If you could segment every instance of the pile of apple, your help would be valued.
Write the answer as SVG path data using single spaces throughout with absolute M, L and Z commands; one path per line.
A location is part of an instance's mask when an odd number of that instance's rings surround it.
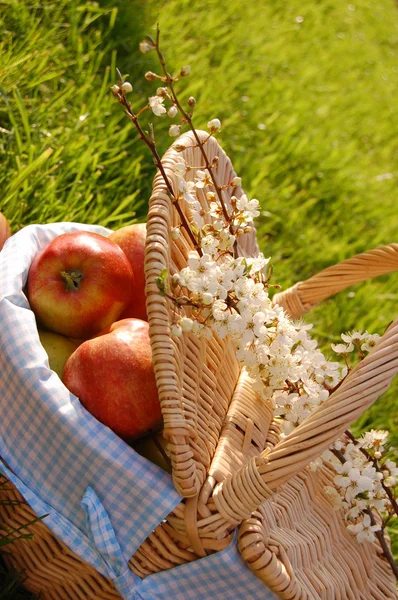
M 162 418 L 153 366 L 146 309 L 144 262 L 146 227 L 144 223 L 121 228 L 107 237 L 83 231 L 62 234 L 56 237 L 35 256 L 29 271 L 27 283 L 27 296 L 39 326 L 40 339 L 49 356 L 50 367 L 57 371 L 65 385 L 91 414 L 129 443 L 160 427 Z M 140 442 L 142 449 L 145 456 L 145 443 Z

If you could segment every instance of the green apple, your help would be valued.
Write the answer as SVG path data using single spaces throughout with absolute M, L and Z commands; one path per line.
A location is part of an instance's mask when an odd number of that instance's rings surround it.
M 62 378 L 63 369 L 66 362 L 69 357 L 77 348 L 80 344 L 80 342 L 75 341 L 58 334 L 38 328 L 38 331 L 40 340 L 48 356 L 50 368 L 57 373 L 60 378 Z
M 163 437 L 162 433 L 158 432 L 146 437 L 134 441 L 131 445 L 136 452 L 158 466 L 168 473 L 172 472 L 170 459 L 168 458 L 169 454 L 167 447 L 167 442 Z

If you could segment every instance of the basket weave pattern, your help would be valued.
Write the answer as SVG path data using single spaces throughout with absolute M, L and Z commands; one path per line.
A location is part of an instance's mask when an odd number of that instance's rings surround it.
M 164 433 L 171 456 L 174 484 L 184 500 L 151 534 L 130 560 L 130 568 L 141 577 L 185 563 L 223 549 L 229 544 L 235 528 L 240 524 L 240 550 L 251 569 L 284 599 L 349 598 L 391 600 L 395 597 L 393 576 L 375 544 L 359 546 L 348 534 L 320 489 L 330 475 L 324 468 L 317 476 L 307 470 L 308 464 L 322 453 L 385 390 L 398 370 L 398 322 L 394 323 L 371 354 L 354 369 L 344 382 L 316 412 L 283 441 L 279 441 L 279 428 L 273 417 L 270 403 L 259 402 L 245 373 L 241 372 L 232 343 L 227 339 L 200 340 L 188 333 L 178 340 L 169 335 L 178 311 L 169 300 L 160 294 L 156 280 L 165 268 L 171 276 L 186 265 L 188 252 L 194 248 L 183 227 L 181 239 L 171 242 L 171 230 L 180 225 L 180 218 L 160 174 L 155 179 L 148 214 L 146 259 L 147 305 L 156 377 L 164 421 Z M 397 268 L 398 244 L 368 253 L 370 258 L 357 257 L 342 264 L 340 272 L 329 270 L 276 296 L 276 301 L 296 318 L 319 301 L 353 283 Z M 91 596 L 68 591 L 77 588 L 68 576 L 70 556 L 58 542 L 49 542 L 42 534 L 41 543 L 46 550 L 36 563 L 29 557 L 28 580 L 42 579 L 43 598 L 118 598 L 112 585 L 98 575 L 98 591 Z M 174 188 L 178 185 L 174 167 L 182 158 L 192 167 L 203 168 L 203 158 L 191 133 L 178 140 L 188 148 L 179 154 L 172 147 L 161 161 Z M 218 155 L 217 178 L 220 185 L 228 184 L 235 175 L 231 162 L 213 137 L 205 144 L 210 163 Z M 51 583 L 53 575 L 36 574 L 43 561 L 61 566 L 65 595 L 60 595 Z M 254 256 L 258 251 L 255 232 L 241 236 L 239 252 L 244 256 Z M 337 576 L 340 558 L 365 574 L 353 589 L 356 577 Z M 20 506 L 0 508 L 1 517 L 12 523 L 12 512 L 20 510 Z M 94 585 L 90 568 L 84 565 L 90 585 Z M 204 209 L 209 208 L 204 194 L 199 198 Z M 225 201 L 228 207 L 230 191 L 225 190 Z M 43 533 L 43 522 L 32 526 L 34 532 L 38 526 Z M 323 556 L 332 557 L 329 563 L 318 559 Z M 195 173 L 193 168 L 186 176 L 193 180 Z M 22 547 L 22 543 L 15 545 L 15 556 Z M 188 204 L 181 208 L 189 216 Z

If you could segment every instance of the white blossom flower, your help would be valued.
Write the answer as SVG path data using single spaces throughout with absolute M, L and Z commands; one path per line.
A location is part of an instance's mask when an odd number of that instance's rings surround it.
M 166 113 L 166 109 L 163 105 L 164 98 L 157 95 L 149 98 L 149 103 L 150 107 L 155 115 L 159 116 Z
M 335 353 L 344 355 L 349 353 L 353 351 L 355 346 L 351 343 L 347 344 L 338 343 L 340 344 L 331 344 L 332 349 Z
M 388 435 L 388 431 L 382 430 L 373 430 L 367 432 L 358 440 L 361 447 L 365 449 L 377 449 L 382 448 L 386 442 Z
M 178 181 L 179 191 L 181 192 L 184 199 L 187 202 L 194 208 L 197 201 L 196 196 L 195 184 L 192 181 L 188 182 L 183 179 L 184 178 L 179 178 Z
M 174 171 L 176 175 L 179 179 L 184 178 L 185 174 L 186 174 L 187 168 L 184 160 L 179 159 L 179 163 L 178 161 L 174 166 Z
M 212 181 L 209 173 L 206 172 L 202 170 L 197 170 L 195 180 L 195 184 L 197 188 L 203 188 L 207 186 L 212 185 Z
M 270 258 L 265 258 L 263 254 L 264 253 L 259 253 L 256 257 L 252 258 L 247 258 L 246 261 L 247 264 L 250 269 L 250 274 L 253 275 L 260 272 L 264 272 L 266 267 L 268 264 L 270 260 Z
M 373 532 L 381 530 L 380 524 L 372 525 L 370 515 L 365 514 L 362 519 L 355 524 L 350 524 L 346 527 L 350 532 L 356 536 L 358 542 L 362 542 L 366 541 L 373 542 L 377 539 L 376 538 Z
M 232 179 L 231 184 L 231 186 L 236 187 L 242 186 L 241 185 L 242 181 L 240 177 L 236 176 Z
M 213 316 L 216 321 L 224 321 L 229 318 L 228 317 L 228 313 L 226 312 L 228 307 L 226 303 L 222 300 L 216 300 L 213 304 L 212 308 L 212 312 Z
M 352 481 L 350 474 L 351 469 L 352 470 L 353 466 L 351 461 L 346 461 L 345 463 L 337 465 L 335 468 L 338 473 L 334 478 L 334 482 L 337 487 L 341 487 L 346 488 L 351 485 Z
M 361 345 L 361 350 L 365 352 L 370 352 L 380 338 L 380 334 L 368 334 Z
M 246 194 L 242 194 L 242 196 L 237 200 L 236 204 L 238 209 L 243 212 L 244 217 L 248 222 L 252 221 L 255 217 L 259 216 L 260 212 L 258 209 L 259 207 L 259 203 L 257 199 L 248 200 Z
M 201 240 L 201 247 L 205 252 L 205 253 L 210 255 L 213 256 L 217 251 L 219 243 L 218 239 L 215 236 L 211 235 L 206 235 L 208 236 L 204 236 Z
M 343 333 L 342 332 L 341 337 L 345 343 L 349 344 L 357 342 L 358 342 L 365 338 L 367 334 L 367 332 L 365 333 L 357 331 L 354 331 L 350 333 Z

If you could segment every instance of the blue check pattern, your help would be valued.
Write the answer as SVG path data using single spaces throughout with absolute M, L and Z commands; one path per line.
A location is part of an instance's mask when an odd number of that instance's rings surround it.
M 244 564 L 237 551 L 236 539 L 225 551 L 141 580 L 127 568 L 127 561 L 151 532 L 181 500 L 174 487 L 170 476 L 142 457 L 88 413 L 49 367 L 47 356 L 38 338 L 35 317 L 30 309 L 24 290 L 31 261 L 39 249 L 59 234 L 83 229 L 105 235 L 110 232 L 106 228 L 72 223 L 53 224 L 28 226 L 10 238 L 0 254 L 0 456 L 10 469 L 0 462 L 0 471 L 12 481 L 38 515 L 46 514 L 45 523 L 69 548 L 107 577 L 111 578 L 122 597 L 128 600 L 155 600 L 159 598 L 214 600 L 235 599 L 271 600 L 275 598 Z

